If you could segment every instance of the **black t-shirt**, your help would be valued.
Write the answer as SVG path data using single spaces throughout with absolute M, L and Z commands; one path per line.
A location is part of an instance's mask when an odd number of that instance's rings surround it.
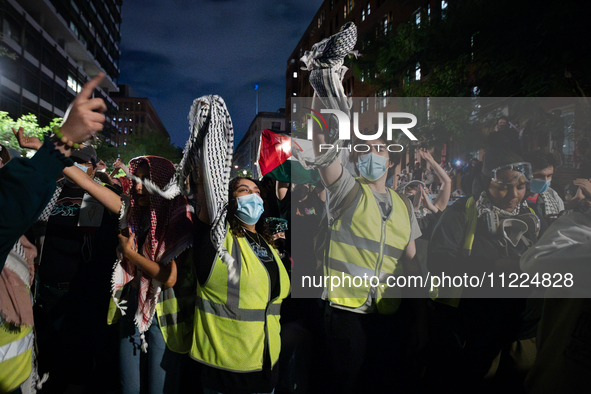
M 82 227 L 78 226 L 81 205 L 85 194 L 83 190 L 65 184 L 48 221 L 39 273 L 41 282 L 46 285 L 55 287 L 60 283 L 69 283 L 70 292 L 84 294 L 84 301 L 87 306 L 95 302 L 100 303 L 101 307 L 107 307 L 110 291 L 110 280 L 112 272 L 112 266 L 116 259 L 116 250 L 118 243 L 118 215 L 104 208 L 100 222 L 95 222 L 99 227 Z
M 245 230 L 246 238 L 254 253 L 265 267 L 269 275 L 271 286 L 271 299 L 278 297 L 280 292 L 279 279 L 279 270 L 276 262 L 270 248 L 261 236 L 258 234 Z
M 46 229 L 41 261 L 39 269 L 39 273 L 42 283 L 51 286 L 57 286 L 58 283 L 71 282 L 76 275 L 79 263 L 83 260 L 82 248 L 84 244 L 84 231 L 77 226 L 78 222 L 80 209 L 85 192 L 83 189 L 69 186 L 65 184 L 56 202 L 50 215 Z

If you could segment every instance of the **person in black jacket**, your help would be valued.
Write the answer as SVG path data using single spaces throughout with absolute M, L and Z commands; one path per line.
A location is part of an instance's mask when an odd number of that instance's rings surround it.
M 14 244 L 35 221 L 52 196 L 56 187 L 55 182 L 66 166 L 72 166 L 73 162 L 69 159 L 73 144 L 77 144 L 89 139 L 103 128 L 104 116 L 102 112 L 106 111 L 106 106 L 101 98 L 91 98 L 92 93 L 105 75 L 100 72 L 96 77 L 84 85 L 76 99 L 72 102 L 62 126 L 56 131 L 63 136 L 58 139 L 56 132 L 42 144 L 35 147 L 38 151 L 32 159 L 16 158 L 0 169 L 0 208 L 0 272 L 4 264 L 7 255 Z M 14 133 L 22 135 L 24 129 L 20 129 Z
M 487 277 L 501 273 L 520 273 L 519 259 L 535 241 L 539 222 L 525 200 L 527 185 L 532 178 L 530 165 L 512 151 L 497 145 L 487 148 L 481 179 L 484 190 L 478 195 L 460 200 L 444 211 L 434 230 L 429 246 L 427 265 L 432 275 L 467 276 Z M 483 384 L 486 375 L 495 375 L 494 362 L 502 350 L 510 348 L 515 341 L 534 338 L 537 324 L 536 303 L 528 304 L 525 299 L 505 298 L 495 298 L 494 288 L 487 282 L 482 288 L 438 289 L 438 301 L 433 303 L 431 361 L 428 377 L 433 385 L 452 384 L 462 392 L 469 391 Z M 470 218 L 476 218 L 474 231 L 470 229 Z M 473 242 L 467 242 L 470 234 L 474 235 Z

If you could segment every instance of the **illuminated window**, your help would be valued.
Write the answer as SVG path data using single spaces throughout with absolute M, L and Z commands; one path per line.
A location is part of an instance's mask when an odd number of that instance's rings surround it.
M 76 80 L 73 76 L 69 75 L 67 84 L 69 88 L 73 90 L 74 92 L 79 93 L 81 90 L 81 86 Z
M 293 72 L 293 78 L 297 78 L 298 77 L 298 73 L 297 72 Z
M 77 28 L 73 21 L 71 21 L 70 24 L 70 29 L 74 32 L 76 37 L 78 37 L 79 33 Z
M 366 16 L 366 12 L 367 11 L 363 10 L 362 11 L 361 21 L 364 21 Z
M 421 63 L 417 62 L 415 68 L 415 80 L 418 81 L 421 79 L 421 71 L 420 64 Z
M 369 16 L 371 12 L 371 9 L 369 1 L 366 8 L 367 8 L 367 15 Z
M 292 105 L 292 112 L 295 113 L 297 112 L 297 105 L 298 104 L 294 103 Z

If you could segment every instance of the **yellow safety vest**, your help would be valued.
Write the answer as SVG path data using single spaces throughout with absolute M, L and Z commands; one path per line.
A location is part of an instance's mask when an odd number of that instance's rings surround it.
M 29 326 L 23 326 L 18 328 L 10 327 L 5 323 L 0 326 L 0 393 L 7 393 L 13 391 L 27 379 L 32 371 L 32 348 L 34 340 L 33 328 Z
M 362 178 L 358 178 L 361 187 L 352 203 L 341 213 L 331 226 L 329 249 L 325 264 L 325 275 L 329 277 L 327 284 L 328 298 L 332 303 L 352 309 L 362 307 L 370 298 L 374 299 L 379 313 L 388 314 L 395 313 L 400 304 L 401 290 L 397 287 L 387 285 L 389 277 L 404 275 L 404 270 L 399 261 L 409 242 L 411 233 L 409 212 L 405 203 L 397 193 L 389 190 L 392 201 L 392 209 L 388 218 L 383 221 L 381 211 L 370 188 Z M 337 282 L 333 275 L 341 279 L 341 285 L 333 288 L 332 284 Z M 371 277 L 378 277 L 379 284 L 376 279 L 371 281 Z
M 34 334 L 33 327 L 25 325 L 18 327 L 4 323 L 0 325 L 0 393 L 7 393 L 14 390 L 28 379 L 32 371 L 32 348 L 34 341 Z M 10 269 L 17 274 L 23 282 L 22 285 L 27 287 L 30 292 L 28 284 L 29 280 L 29 274 L 27 265 L 22 263 L 22 258 L 12 251 L 8 255 L 4 269 Z M 24 307 L 32 308 L 30 304 Z
M 173 287 L 164 289 L 161 292 L 156 305 L 156 310 L 158 322 L 162 332 L 165 342 L 170 350 L 180 353 L 188 353 L 191 346 L 192 334 L 194 321 L 195 301 L 195 284 L 197 280 L 192 259 L 193 254 L 191 249 L 185 252 L 187 255 L 181 266 L 177 275 L 177 282 Z
M 224 247 L 233 259 L 230 271 L 218 254 L 207 282 L 202 287 L 198 282 L 197 287 L 195 322 L 190 356 L 200 362 L 216 368 L 239 372 L 250 372 L 262 370 L 265 358 L 270 358 L 270 365 L 274 365 L 278 360 L 280 351 L 280 309 L 282 300 L 289 295 L 289 277 L 276 251 L 270 246 L 279 271 L 280 296 L 272 300 L 270 279 L 267 270 L 257 257 L 244 237 L 234 237 L 228 229 L 224 242 Z
M 180 353 L 188 353 L 191 346 L 194 314 L 195 288 L 196 279 L 192 259 L 192 249 L 188 249 L 181 256 L 186 255 L 185 259 L 181 264 L 177 264 L 179 271 L 177 274 L 177 282 L 173 287 L 162 289 L 156 304 L 156 312 L 157 320 L 167 347 L 171 350 Z M 119 319 L 121 314 L 119 309 L 111 296 L 107 319 L 107 324 L 115 324 Z M 135 313 L 135 311 L 128 311 L 128 313 Z

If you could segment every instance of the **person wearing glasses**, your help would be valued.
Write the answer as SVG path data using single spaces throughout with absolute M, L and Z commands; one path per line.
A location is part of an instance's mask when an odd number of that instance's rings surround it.
M 459 200 L 444 211 L 434 230 L 429 246 L 427 265 L 431 275 L 482 275 L 488 273 L 521 273 L 519 266 L 520 257 L 534 244 L 540 229 L 540 216 L 529 207 L 525 198 L 528 184 L 533 179 L 531 165 L 514 152 L 499 143 L 487 147 L 480 181 L 484 189 L 480 194 Z M 534 338 L 539 317 L 526 299 L 496 298 L 474 298 L 483 295 L 473 288 L 437 288 L 432 294 L 434 300 L 432 321 L 433 329 L 430 363 L 427 376 L 433 385 L 448 383 L 462 386 L 460 392 L 486 384 L 485 376 L 494 376 L 501 350 L 516 346 L 530 346 L 528 339 Z

